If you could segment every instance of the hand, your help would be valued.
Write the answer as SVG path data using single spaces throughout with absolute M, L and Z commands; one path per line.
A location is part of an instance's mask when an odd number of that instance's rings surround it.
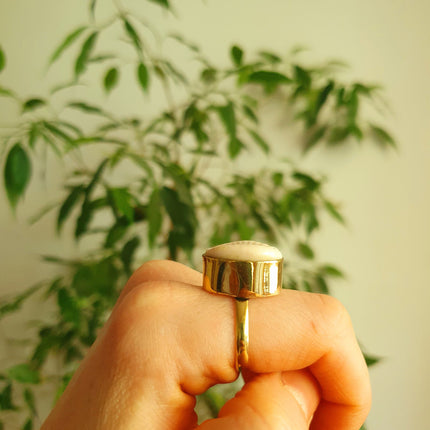
M 126 285 L 108 321 L 41 430 L 189 430 L 197 427 L 197 418 L 194 409 L 196 396 L 215 384 L 233 382 L 238 376 L 235 366 L 235 306 L 232 298 L 210 294 L 201 289 L 202 275 L 187 267 L 171 261 L 154 261 L 145 264 L 135 272 Z M 250 328 L 249 367 L 243 370 L 245 384 L 242 390 L 222 408 L 218 418 L 206 421 L 199 426 L 200 430 L 282 429 L 301 430 L 359 430 L 370 408 L 371 393 L 367 368 L 354 334 L 348 314 L 340 303 L 329 296 L 284 290 L 279 296 L 250 300 Z

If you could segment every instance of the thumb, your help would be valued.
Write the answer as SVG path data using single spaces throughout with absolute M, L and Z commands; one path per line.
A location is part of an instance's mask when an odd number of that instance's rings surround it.
M 240 392 L 237 393 L 235 397 L 226 403 L 220 412 L 218 418 L 205 421 L 197 430 L 239 430 L 284 429 L 307 430 L 319 402 L 319 388 L 313 376 L 306 370 L 298 370 L 278 373 L 262 374 L 253 374 Z

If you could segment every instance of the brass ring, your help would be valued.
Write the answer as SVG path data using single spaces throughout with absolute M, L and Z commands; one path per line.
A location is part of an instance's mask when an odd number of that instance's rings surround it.
M 235 298 L 236 310 L 236 366 L 238 370 L 242 367 L 246 367 L 249 359 L 249 319 L 248 300 L 254 298 L 269 297 L 280 293 L 282 282 L 282 274 L 283 258 L 277 249 L 261 243 L 249 241 L 240 241 L 221 245 L 207 250 L 203 257 L 203 288 L 210 293 L 226 295 Z

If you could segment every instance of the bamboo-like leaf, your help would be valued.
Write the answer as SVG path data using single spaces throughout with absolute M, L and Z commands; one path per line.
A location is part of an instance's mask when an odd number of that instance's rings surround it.
M 127 188 L 109 188 L 109 193 L 115 206 L 119 213 L 125 216 L 130 223 L 133 222 L 133 208 L 130 202 L 130 194 Z
M 73 138 L 63 131 L 53 123 L 51 122 L 43 121 L 43 124 L 46 129 L 50 131 L 53 135 L 67 144 L 73 146 Z
M 3 87 L 0 87 L 0 97 L 10 97 L 14 98 L 15 97 L 15 93 L 13 91 Z
M 75 76 L 78 77 L 86 70 L 86 67 L 95 46 L 96 41 L 98 36 L 98 32 L 96 31 L 91 34 L 85 41 L 82 46 L 80 53 L 76 60 L 75 65 Z
M 137 71 L 137 75 L 139 83 L 144 92 L 148 92 L 149 80 L 149 75 L 148 70 L 146 66 L 143 62 L 138 63 Z
M 90 15 L 93 20 L 94 20 L 95 16 L 95 11 L 97 0 L 91 0 L 90 2 L 89 9 Z
M 247 105 L 243 105 L 243 112 L 250 120 L 256 124 L 260 123 L 259 122 L 259 120 L 255 112 L 251 107 Z
M 155 188 L 152 193 L 149 201 L 147 210 L 148 222 L 148 237 L 149 247 L 153 248 L 156 239 L 161 229 L 162 223 L 163 222 L 161 200 L 159 189 Z
M 31 172 L 32 172 L 30 159 L 20 143 L 18 141 L 10 150 L 6 159 L 4 170 L 4 182 L 8 198 L 12 208 L 15 208 L 18 201 L 23 195 L 27 187 L 31 177 Z
M 235 137 L 234 137 L 230 139 L 228 146 L 228 152 L 231 159 L 232 159 L 236 158 L 245 146 L 242 141 Z
M 296 247 L 298 254 L 307 259 L 313 259 L 314 257 L 314 252 L 311 247 L 307 244 L 303 242 L 298 242 Z
M 149 0 L 149 1 L 157 4 L 167 9 L 170 9 L 170 5 L 168 0 Z
M 69 46 L 85 31 L 87 27 L 85 26 L 81 26 L 70 33 L 56 49 L 50 58 L 49 63 L 50 64 L 54 63 Z
M 141 55 L 142 49 L 142 43 L 140 37 L 137 32 L 135 28 L 133 26 L 127 19 L 123 19 L 124 27 L 126 32 L 130 38 L 134 45 L 139 55 Z
M 367 366 L 370 367 L 380 362 L 382 359 L 379 357 L 365 353 L 364 356 Z
M 77 303 L 76 299 L 72 296 L 68 290 L 64 288 L 60 288 L 57 293 L 57 303 L 61 313 L 62 318 L 66 321 L 72 323 L 75 327 L 79 328 L 81 321 L 81 312 Z
M 341 278 L 345 278 L 345 276 L 343 272 L 339 269 L 336 267 L 332 265 L 323 265 L 320 270 L 326 275 L 332 277 Z
M 323 139 L 327 131 L 328 127 L 327 125 L 322 125 L 313 130 L 308 137 L 305 142 L 304 152 L 306 152 L 313 148 L 315 145 Z
M 393 137 L 384 129 L 374 124 L 370 124 L 370 127 L 371 133 L 374 138 L 381 146 L 385 147 L 387 146 L 396 147 L 396 143 Z
M 33 416 L 37 415 L 37 412 L 35 403 L 35 399 L 34 394 L 32 390 L 28 388 L 26 388 L 23 394 L 25 402 L 30 412 Z
M 34 286 L 27 289 L 22 293 L 21 293 L 12 300 L 7 302 L 0 302 L 0 320 L 6 315 L 13 312 L 17 311 L 25 301 L 27 299 L 42 288 L 43 284 L 38 284 Z
M 6 62 L 6 57 L 4 52 L 1 46 L 0 47 L 0 72 L 5 68 Z
M 270 151 L 270 147 L 268 144 L 256 131 L 252 130 L 248 130 L 251 136 L 259 147 L 261 148 L 264 153 L 268 154 Z
M 131 272 L 131 265 L 133 258 L 134 255 L 140 244 L 140 240 L 139 237 L 135 236 L 135 237 L 126 242 L 121 251 L 120 256 L 125 268 L 126 272 L 129 273 Z
M 21 430 L 32 430 L 34 429 L 33 424 L 33 420 L 30 418 L 28 418 L 26 422 L 24 424 Z
M 83 196 L 85 188 L 83 185 L 78 185 L 80 186 L 73 187 L 71 191 L 66 199 L 60 208 L 57 219 L 57 229 L 58 233 L 61 230 L 62 226 L 69 216 L 71 212 L 78 202 L 80 197 Z
M 72 102 L 67 104 L 68 107 L 76 109 L 86 113 L 92 114 L 96 114 L 104 116 L 108 116 L 102 109 L 96 106 L 88 104 L 89 103 L 79 102 Z
M 22 108 L 23 112 L 26 112 L 31 111 L 46 105 L 46 101 L 42 99 L 38 98 L 33 98 L 24 102 Z
M 118 241 L 122 239 L 125 235 L 127 231 L 129 225 L 120 221 L 118 221 L 111 227 L 106 237 L 105 244 L 105 248 L 113 248 Z
M 233 104 L 230 100 L 226 105 L 222 106 L 217 106 L 216 109 L 228 135 L 229 135 L 232 140 L 236 138 L 236 124 L 235 109 Z
M 233 64 L 237 67 L 241 66 L 243 61 L 243 54 L 244 54 L 243 50 L 239 46 L 235 45 L 231 47 L 230 54 Z
M 255 83 L 275 85 L 286 84 L 291 82 L 291 79 L 285 75 L 278 72 L 260 70 L 262 71 L 257 71 L 250 74 L 248 78 L 249 82 Z
M 343 217 L 337 209 L 334 204 L 329 201 L 325 200 L 327 201 L 324 201 L 324 205 L 326 209 L 331 216 L 338 221 L 343 224 L 345 224 L 345 221 Z
M 117 84 L 119 79 L 119 71 L 117 68 L 113 67 L 108 70 L 105 75 L 104 80 L 104 85 L 105 91 L 109 93 Z

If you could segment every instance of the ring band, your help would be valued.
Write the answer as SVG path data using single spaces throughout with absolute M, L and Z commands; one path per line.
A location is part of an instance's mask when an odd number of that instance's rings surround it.
M 242 241 L 222 245 L 208 250 L 203 256 L 203 288 L 210 293 L 230 296 L 235 298 L 236 310 L 236 369 L 247 366 L 249 358 L 248 352 L 249 346 L 249 320 L 248 299 L 273 296 L 280 292 L 282 284 L 282 272 L 283 260 L 278 250 L 267 245 L 254 242 Z M 254 246 L 262 246 L 276 250 L 276 254 L 260 255 L 251 255 L 252 259 L 237 259 L 243 255 L 236 252 L 231 255 L 225 249 L 238 244 L 247 249 Z M 222 253 L 218 252 L 220 247 L 225 247 Z M 235 258 L 224 258 L 224 256 L 233 256 Z M 250 256 L 244 253 L 245 258 Z M 271 258 L 274 256 L 279 258 Z

